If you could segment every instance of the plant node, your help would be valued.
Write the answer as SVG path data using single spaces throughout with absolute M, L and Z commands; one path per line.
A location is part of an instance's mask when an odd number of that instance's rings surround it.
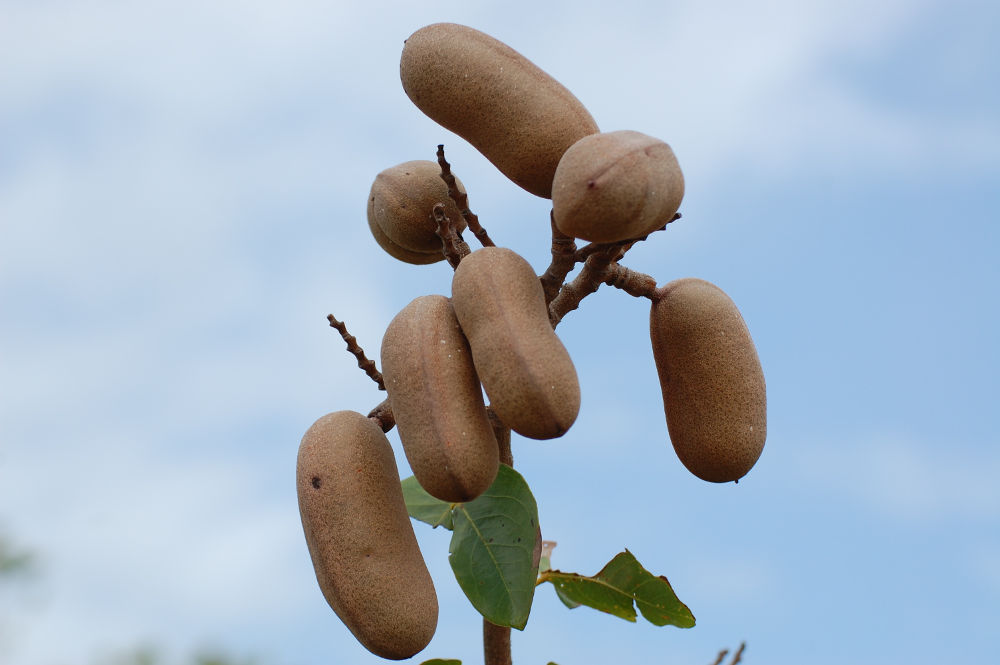
M 367 417 L 376 421 L 384 433 L 389 432 L 395 425 L 395 418 L 390 406 L 388 399 L 386 399 L 370 411 Z
M 549 315 L 551 323 L 554 329 L 567 313 L 578 308 L 583 298 L 595 292 L 603 282 L 609 265 L 616 258 L 619 248 L 615 245 L 606 245 L 599 251 L 594 252 L 585 260 L 583 269 L 571 282 L 564 284 L 558 294 L 549 305 Z
M 608 267 L 604 281 L 608 285 L 620 289 L 635 297 L 644 297 L 652 299 L 656 289 L 656 281 L 654 277 L 628 268 L 612 262 Z
M 446 259 L 453 268 L 457 268 L 462 258 L 472 252 L 468 245 L 457 231 L 454 222 L 446 215 L 444 203 L 437 203 L 432 210 L 432 215 L 437 224 L 436 234 L 442 239 L 443 251 Z

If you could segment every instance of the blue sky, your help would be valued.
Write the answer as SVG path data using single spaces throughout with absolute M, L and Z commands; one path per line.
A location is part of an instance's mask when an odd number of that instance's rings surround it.
M 400 265 L 373 244 L 364 217 L 366 195 L 377 171 L 410 159 L 430 159 L 442 141 L 492 238 L 522 254 L 542 273 L 548 261 L 548 207 L 499 175 L 483 157 L 411 106 L 398 81 L 401 41 L 425 23 L 464 22 L 512 45 L 575 92 L 604 130 L 635 129 L 671 143 L 686 174 L 685 219 L 632 251 L 625 263 L 665 282 L 690 275 L 718 283 L 738 304 L 756 341 L 768 384 L 769 438 L 760 462 L 739 486 L 705 484 L 685 471 L 670 448 L 648 341 L 648 303 L 603 288 L 558 328 L 582 378 L 582 414 L 565 438 L 547 442 L 514 440 L 515 463 L 535 490 L 545 537 L 558 541 L 554 566 L 591 574 L 626 546 L 653 572 L 666 574 L 699 620 L 690 632 L 628 623 L 585 609 L 568 612 L 546 586 L 539 590 L 526 632 L 514 636 L 515 663 L 701 663 L 746 639 L 748 664 L 983 663 L 993 658 L 1000 601 L 1000 439 L 997 434 L 1000 165 L 1000 10 L 988 2 L 555 2 L 457 3 L 52 2 L 0 4 L 0 430 L 0 529 L 39 554 L 39 578 L 0 596 L 0 661 L 21 665 L 84 665 L 140 643 L 158 644 L 173 658 L 210 644 L 279 665 L 376 662 L 334 617 L 316 588 L 299 522 L 294 490 L 295 449 L 307 426 L 328 410 L 367 410 L 382 399 L 324 321 L 334 311 L 374 356 L 391 316 L 418 295 L 449 292 L 449 267 Z M 416 526 L 442 605 L 438 634 L 417 660 L 438 656 L 480 663 L 479 622 L 447 567 L 447 535 Z

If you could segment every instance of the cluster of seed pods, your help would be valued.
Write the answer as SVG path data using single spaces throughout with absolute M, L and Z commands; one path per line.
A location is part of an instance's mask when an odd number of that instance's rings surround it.
M 499 465 L 496 423 L 531 439 L 554 439 L 568 432 L 580 409 L 580 388 L 573 361 L 555 332 L 543 287 L 528 261 L 509 249 L 487 246 L 456 259 L 450 295 L 424 295 L 407 304 L 388 325 L 381 348 L 382 378 L 407 461 L 419 483 L 431 496 L 449 503 L 470 502 L 491 486 Z M 684 195 L 684 179 L 673 151 L 664 141 L 633 131 L 600 132 L 590 113 L 566 88 L 510 47 L 483 33 L 461 25 L 443 23 L 424 27 L 406 39 L 399 67 L 404 91 L 421 111 L 474 146 L 509 179 L 532 194 L 552 200 L 552 224 L 564 236 L 609 246 L 645 237 L 673 219 Z M 435 591 L 409 521 L 391 448 L 379 422 L 355 412 L 340 411 L 321 417 L 305 434 L 299 450 L 297 477 L 301 520 L 319 584 L 331 607 L 365 647 L 385 659 L 409 658 L 427 646 L 436 628 L 438 608 Z M 765 383 L 754 344 L 735 304 L 720 288 L 702 280 L 684 277 L 651 291 L 650 335 L 670 439 L 681 462 L 698 477 L 713 482 L 735 481 L 747 473 L 761 455 L 766 435 Z M 457 235 L 466 229 L 465 212 L 450 193 L 438 163 L 418 159 L 387 168 L 375 177 L 368 199 L 367 218 L 374 239 L 390 256 L 419 266 L 445 259 L 449 243 L 439 230 L 443 218 Z M 454 187 L 466 203 L 464 186 L 456 179 Z

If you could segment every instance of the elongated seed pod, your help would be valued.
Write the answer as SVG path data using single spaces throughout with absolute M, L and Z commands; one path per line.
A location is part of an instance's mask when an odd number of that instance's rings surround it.
M 437 225 L 431 214 L 434 205 L 441 202 L 445 207 L 445 213 L 456 225 L 456 229 L 460 232 L 466 228 L 466 224 L 457 206 L 449 196 L 447 186 L 440 176 L 441 168 L 437 163 L 425 160 L 414 160 L 384 170 L 377 175 L 372 185 L 368 199 L 367 214 L 369 227 L 377 243 L 394 258 L 413 264 L 428 264 L 444 259 L 441 239 L 436 233 Z M 456 184 L 461 192 L 465 192 L 464 186 L 457 177 Z
M 657 291 L 651 308 L 650 329 L 653 352 L 663 395 L 664 407 L 670 439 L 681 462 L 699 478 L 714 482 L 734 481 L 744 476 L 760 457 L 766 438 L 766 394 L 764 377 L 756 350 L 746 325 L 735 304 L 721 289 L 705 280 L 686 278 L 671 282 Z
M 438 605 L 434 586 L 418 546 L 405 505 L 393 453 L 385 435 L 375 422 L 354 411 L 339 411 L 322 416 L 308 429 L 299 446 L 297 468 L 297 493 L 303 529 L 319 585 L 327 602 L 362 645 L 378 656 L 389 659 L 407 659 L 423 649 L 432 638 L 437 625 Z
M 561 155 L 579 138 L 598 131 L 597 125 L 585 107 L 563 86 L 515 50 L 490 36 L 466 26 L 448 23 L 437 23 L 420 29 L 406 40 L 401 57 L 400 72 L 404 91 L 418 108 L 436 122 L 467 140 L 512 181 L 533 194 L 548 199 L 551 195 L 552 180 Z
M 506 425 L 523 436 L 538 439 L 556 438 L 565 433 L 576 419 L 580 405 L 580 389 L 575 369 L 568 353 L 551 326 L 540 282 L 529 263 L 508 248 L 484 247 L 465 257 L 453 275 L 452 296 L 456 316 L 469 341 L 476 369 L 494 411 Z
M 417 481 L 432 496 L 446 502 L 463 502 L 472 500 L 490 487 L 498 472 L 499 450 L 484 403 L 480 384 L 466 338 L 460 327 L 448 298 L 437 294 L 416 298 L 399 312 L 389 325 L 383 338 L 381 353 L 383 378 L 404 450 Z
M 571 146 L 562 157 L 554 176 L 552 195 L 554 221 L 564 234 L 594 242 L 614 242 L 647 235 L 670 221 L 679 208 L 684 192 L 684 179 L 676 158 L 669 145 L 658 139 L 633 131 L 617 131 L 584 137 Z

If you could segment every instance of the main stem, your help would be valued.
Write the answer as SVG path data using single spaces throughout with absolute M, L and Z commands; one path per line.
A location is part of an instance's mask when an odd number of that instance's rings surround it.
M 511 652 L 511 628 L 498 626 L 484 619 L 483 624 L 483 636 L 485 660 L 485 665 L 512 665 Z
M 511 650 L 511 628 L 496 625 L 483 618 L 483 637 L 485 665 L 512 665 Z M 513 467 L 513 461 L 511 449 L 511 431 L 495 415 L 492 410 L 488 410 L 490 418 L 499 449 L 499 459 L 500 463 Z

